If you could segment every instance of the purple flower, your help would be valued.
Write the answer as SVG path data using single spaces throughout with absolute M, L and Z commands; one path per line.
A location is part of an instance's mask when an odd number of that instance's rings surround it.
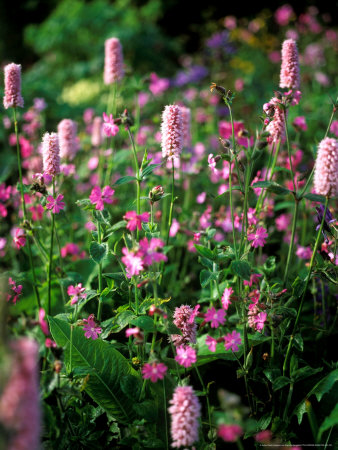
M 238 351 L 238 347 L 241 343 L 241 340 L 240 333 L 236 332 L 236 330 L 235 329 L 232 333 L 228 333 L 224 338 L 225 342 L 225 348 L 226 350 L 230 350 L 230 348 L 233 352 L 237 352 Z
M 98 339 L 98 335 L 102 332 L 102 328 L 96 326 L 96 323 L 94 319 L 94 314 L 90 314 L 88 318 L 89 319 L 83 319 L 84 323 L 85 321 L 86 323 L 83 328 L 85 332 L 85 337 L 89 339 L 90 337 L 94 340 Z
M 221 309 L 217 310 L 213 307 L 212 307 L 208 309 L 206 314 L 205 315 L 205 321 L 207 322 L 211 322 L 211 328 L 217 328 L 225 323 L 225 317 L 226 313 L 224 309 Z

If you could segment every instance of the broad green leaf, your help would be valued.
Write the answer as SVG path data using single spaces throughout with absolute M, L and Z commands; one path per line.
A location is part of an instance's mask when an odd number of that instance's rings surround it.
M 142 329 L 147 332 L 152 332 L 155 330 L 154 323 L 153 319 L 151 317 L 147 316 L 140 316 L 136 318 L 135 317 L 132 321 L 131 319 L 131 324 L 136 326 Z
M 100 264 L 107 255 L 108 251 L 107 245 L 106 243 L 100 244 L 94 241 L 92 241 L 90 245 L 89 252 L 92 259 L 98 264 Z
M 204 269 L 200 272 L 200 283 L 203 288 L 205 288 L 211 281 L 216 280 L 217 280 L 217 274 Z
M 138 373 L 133 369 L 125 358 L 109 343 L 100 339 L 94 340 L 85 338 L 83 329 L 74 326 L 72 341 L 72 367 L 83 368 L 88 370 L 89 377 L 85 386 L 85 390 L 89 396 L 110 415 L 122 423 L 130 423 L 134 416 L 133 407 L 134 401 L 129 398 L 125 394 L 121 388 L 121 381 L 123 377 L 134 376 L 134 384 L 141 384 L 142 380 Z M 70 337 L 71 331 L 70 324 L 61 320 L 50 317 L 48 317 L 51 333 L 53 338 L 59 347 L 65 347 L 65 362 L 68 372 L 70 369 Z
M 323 432 L 330 428 L 335 426 L 338 425 L 338 403 L 337 403 L 334 408 L 331 412 L 329 416 L 325 418 L 325 419 L 320 427 L 318 434 L 318 441 L 320 441 L 321 437 Z
M 291 383 L 291 381 L 288 377 L 282 376 L 280 376 L 274 380 L 272 384 L 272 387 L 274 391 L 276 391 Z
M 329 392 L 333 386 L 338 380 L 338 369 L 336 369 L 331 372 L 328 375 L 318 382 L 310 392 L 308 396 L 308 397 L 313 394 L 315 395 L 318 401 L 321 401 L 323 395 Z
M 143 178 L 149 175 L 157 168 L 161 166 L 161 164 L 149 164 L 145 169 L 141 171 L 141 175 L 140 173 L 141 178 Z
M 248 262 L 246 261 L 238 260 L 234 260 L 236 261 L 232 261 L 231 266 L 232 272 L 236 275 L 237 275 L 241 278 L 248 281 L 250 280 L 250 266 Z
M 210 260 L 214 260 L 215 258 L 215 256 L 213 252 L 208 248 L 204 246 L 197 244 L 194 245 L 197 251 L 201 256 Z
M 325 197 L 321 195 L 309 193 L 308 193 L 304 195 L 304 198 L 315 202 L 319 202 L 325 204 Z
M 293 374 L 293 379 L 297 382 L 315 374 L 323 370 L 323 368 L 313 368 L 309 366 L 306 366 L 296 370 Z
M 119 178 L 114 184 L 113 186 L 116 186 L 125 184 L 133 181 L 137 179 L 136 178 L 135 176 L 126 176 Z
M 94 210 L 93 212 L 93 216 L 97 221 L 106 225 L 110 225 L 111 214 L 110 214 L 108 210 L 105 209 L 101 211 L 97 210 Z
M 105 336 L 107 333 L 107 335 L 111 333 L 117 333 L 119 332 L 129 324 L 135 318 L 136 318 L 135 314 L 131 311 L 130 310 L 126 310 L 121 312 L 117 315 L 116 316 L 105 321 L 101 324 L 105 329 Z

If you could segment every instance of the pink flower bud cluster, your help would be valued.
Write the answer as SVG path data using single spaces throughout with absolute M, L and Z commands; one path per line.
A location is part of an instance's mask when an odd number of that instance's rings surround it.
M 75 157 L 78 148 L 76 139 L 77 131 L 77 126 L 75 122 L 69 119 L 63 119 L 58 125 L 58 132 L 60 151 L 60 157 L 71 160 Z
M 42 147 L 43 161 L 43 171 L 49 175 L 54 176 L 60 173 L 60 151 L 58 134 L 53 132 L 51 133 L 45 133 L 43 137 Z
M 319 145 L 315 167 L 314 180 L 314 186 L 316 193 L 320 195 L 334 197 L 338 195 L 338 140 L 336 139 L 327 137 L 320 142 Z
M 112 38 L 105 40 L 105 55 L 104 78 L 104 82 L 107 86 L 111 84 L 122 79 L 124 75 L 123 62 L 123 57 L 122 46 L 118 38 Z
M 168 409 L 171 416 L 171 436 L 173 441 L 171 446 L 174 448 L 179 448 L 182 446 L 188 447 L 198 440 L 198 433 L 199 423 L 198 421 L 201 414 L 201 407 L 197 398 L 191 386 L 177 386 L 174 392 L 173 397 L 170 401 L 171 406 Z
M 300 77 L 299 64 L 298 51 L 296 42 L 292 39 L 288 39 L 283 42 L 282 49 L 282 60 L 280 78 L 280 88 L 299 89 L 300 85 Z
M 164 110 L 162 114 L 162 123 L 161 127 L 162 143 L 162 156 L 166 159 L 171 160 L 175 158 L 179 158 L 183 145 L 183 124 L 181 108 L 176 105 L 167 105 Z
M 4 427 L 8 430 L 10 437 L 6 450 L 28 450 L 40 448 L 40 439 L 41 417 L 39 401 L 38 368 L 38 344 L 33 340 L 26 338 L 21 339 L 11 343 L 10 345 L 12 352 L 12 363 L 10 376 L 0 398 L 0 421 Z
M 281 102 L 275 97 L 270 100 L 269 104 L 272 104 L 274 107 L 274 113 L 272 121 L 267 125 L 266 129 L 270 134 L 270 142 L 276 142 L 280 140 L 284 141 L 285 137 L 285 126 L 284 111 L 277 106 Z
M 16 106 L 23 107 L 24 105 L 24 101 L 21 95 L 21 66 L 14 63 L 12 63 L 5 66 L 4 71 L 4 76 L 5 86 L 4 93 L 5 93 L 3 101 L 5 109 L 12 107 L 18 107 Z
M 183 127 L 183 146 L 189 148 L 191 145 L 191 112 L 190 108 L 181 105 L 180 110 L 181 108 Z
M 170 336 L 171 339 L 175 346 L 188 345 L 186 344 L 192 343 L 192 344 L 196 343 L 196 334 L 197 324 L 193 321 L 189 320 L 194 311 L 193 308 L 188 305 L 183 305 L 176 308 L 173 316 L 174 318 L 173 322 L 181 331 L 182 335 L 175 334 Z

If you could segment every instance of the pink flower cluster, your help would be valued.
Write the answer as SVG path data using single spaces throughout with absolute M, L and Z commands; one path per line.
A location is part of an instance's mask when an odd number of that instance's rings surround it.
M 201 414 L 201 407 L 197 398 L 191 386 L 177 386 L 174 392 L 173 397 L 170 401 L 170 406 L 168 410 L 171 416 L 171 427 L 172 447 L 177 448 L 183 446 L 188 447 L 198 440 L 199 419 Z
M 76 304 L 79 300 L 84 299 L 88 296 L 87 295 L 85 292 L 86 290 L 82 285 L 82 283 L 80 283 L 74 286 L 75 285 L 72 285 L 68 286 L 67 291 L 68 295 L 71 296 L 71 305 L 72 305 Z
M 109 116 L 105 113 L 103 113 L 103 117 L 104 121 L 103 126 L 103 131 L 107 137 L 113 137 L 118 133 L 119 129 L 117 125 L 115 123 L 113 117 L 113 116 L 111 113 Z
M 196 343 L 196 335 L 197 325 L 194 320 L 190 320 L 194 313 L 194 309 L 188 305 L 183 305 L 176 308 L 173 316 L 174 320 L 173 321 L 174 325 L 180 329 L 182 334 L 180 335 L 173 334 L 169 336 L 175 346 L 188 345 L 186 344 L 192 343 L 192 344 Z
M 8 281 L 10 289 L 14 292 L 13 293 L 7 294 L 7 301 L 12 301 L 13 304 L 17 304 L 16 303 L 19 297 L 22 293 L 22 285 L 16 285 L 16 283 L 10 276 L 8 280 Z
M 77 125 L 73 120 L 69 119 L 63 119 L 58 125 L 58 131 L 60 151 L 60 157 L 71 160 L 75 157 L 78 149 L 77 138 Z
M 248 241 L 251 241 L 251 245 L 253 248 L 262 247 L 265 245 L 268 234 L 266 229 L 262 227 L 258 227 L 255 231 L 254 233 L 248 233 L 247 237 Z
M 300 83 L 300 76 L 298 55 L 298 51 L 296 42 L 292 39 L 288 39 L 283 42 L 282 47 L 282 60 L 280 78 L 280 88 L 299 89 Z
M 104 77 L 104 84 L 108 85 L 121 80 L 124 76 L 123 61 L 123 57 L 122 46 L 118 38 L 113 37 L 105 41 L 105 54 Z
M 284 141 L 285 137 L 285 126 L 284 111 L 278 105 L 281 103 L 280 100 L 275 97 L 270 100 L 270 104 L 274 105 L 274 113 L 272 121 L 267 125 L 266 129 L 270 134 L 269 140 L 272 142 L 276 142 L 280 140 Z
M 315 165 L 314 182 L 314 188 L 317 194 L 333 197 L 338 195 L 338 140 L 336 139 L 327 137 L 319 143 L 317 156 Z
M 9 377 L 0 397 L 0 421 L 9 433 L 9 441 L 6 447 L 7 450 L 27 450 L 40 448 L 41 415 L 40 408 L 38 354 L 39 347 L 36 341 L 26 338 L 22 338 L 10 344 L 12 360 L 10 377 Z
M 59 139 L 57 133 L 52 133 L 45 133 L 43 137 L 42 147 L 43 161 L 43 171 L 47 174 L 53 176 L 60 174 L 60 154 Z
M 128 278 L 139 275 L 144 269 L 150 266 L 155 263 L 163 261 L 167 261 L 167 256 L 157 250 L 161 250 L 164 246 L 164 242 L 158 238 L 152 238 L 149 242 L 146 237 L 140 240 L 137 250 L 130 250 L 125 247 L 121 250 L 124 256 L 121 259 L 126 267 L 126 273 Z
M 167 105 L 162 114 L 162 123 L 161 127 L 162 143 L 162 154 L 163 158 L 168 158 L 166 159 L 171 160 L 175 158 L 179 158 L 183 147 L 183 126 L 182 113 L 180 107 L 176 105 Z
M 21 66 L 14 63 L 12 63 L 5 66 L 4 71 L 5 79 L 4 77 L 5 85 L 5 93 L 3 101 L 5 109 L 12 107 L 18 107 L 16 106 L 23 107 L 24 105 L 24 101 L 21 95 Z

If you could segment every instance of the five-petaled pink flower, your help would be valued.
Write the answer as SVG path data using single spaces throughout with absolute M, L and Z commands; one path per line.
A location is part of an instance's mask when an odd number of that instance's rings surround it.
M 62 194 L 60 194 L 55 198 L 52 196 L 51 195 L 47 196 L 47 199 L 46 208 L 50 210 L 55 214 L 57 214 L 62 210 L 64 209 L 65 205 L 66 204 L 62 201 L 64 197 Z
M 87 323 L 84 325 L 85 337 L 89 339 L 90 337 L 94 340 L 98 339 L 98 335 L 102 332 L 102 328 L 96 326 L 96 323 L 94 319 L 94 314 L 90 314 L 87 319 L 83 319 L 83 321 Z
M 82 283 L 80 283 L 74 286 L 75 285 L 72 285 L 68 286 L 67 292 L 70 297 L 71 295 L 71 305 L 73 305 L 77 303 L 79 299 L 84 299 L 88 296 L 87 295 L 85 292 L 85 288 L 83 286 L 82 288 Z
M 216 351 L 217 341 L 217 340 L 212 337 L 208 335 L 205 341 L 205 342 L 208 347 L 209 351 L 214 352 Z
M 13 241 L 17 249 L 20 249 L 21 247 L 25 246 L 26 242 L 25 230 L 18 228 L 15 230 L 15 234 L 13 238 Z
M 150 379 L 153 383 L 157 382 L 158 379 L 163 379 L 167 371 L 167 366 L 164 365 L 166 364 L 153 362 L 154 363 L 145 363 L 142 369 L 142 374 L 144 379 Z
M 230 304 L 231 304 L 230 298 L 234 291 L 231 287 L 229 288 L 225 288 L 221 299 L 223 308 L 226 310 L 228 309 Z
M 211 322 L 211 328 L 217 328 L 225 323 L 225 315 L 226 313 L 224 309 L 221 309 L 217 310 L 213 307 L 212 307 L 208 309 L 206 314 L 205 315 L 205 321 L 207 322 Z
M 144 264 L 142 259 L 138 254 L 133 251 L 129 251 L 125 246 L 122 250 L 123 255 L 124 255 L 121 259 L 121 261 L 125 264 L 127 277 L 130 278 L 133 276 L 138 275 L 144 268 Z
M 103 113 L 103 117 L 104 121 L 103 126 L 103 130 L 107 137 L 114 136 L 118 133 L 119 129 L 117 125 L 114 122 L 113 116 L 111 113 L 109 117 L 108 116 L 106 113 Z
M 237 352 L 238 351 L 238 347 L 241 343 L 241 338 L 240 333 L 236 332 L 236 330 L 233 330 L 232 333 L 228 333 L 224 338 L 225 343 L 224 345 L 226 350 L 230 350 L 230 348 L 233 352 Z
M 105 186 L 101 192 L 101 190 L 99 186 L 95 186 L 92 190 L 90 195 L 89 198 L 91 202 L 91 203 L 96 205 L 96 210 L 98 210 L 102 211 L 104 208 L 104 203 L 106 203 L 111 204 L 113 201 L 112 197 L 115 191 L 109 186 Z
M 258 246 L 262 247 L 265 245 L 268 234 L 266 229 L 262 227 L 258 227 L 254 233 L 249 233 L 247 237 L 248 241 L 252 241 L 251 246 L 255 248 L 260 247 Z
M 145 212 L 139 215 L 134 211 L 129 211 L 122 217 L 128 222 L 126 226 L 126 227 L 129 231 L 133 231 L 137 229 L 140 230 L 142 229 L 142 222 L 148 222 L 149 220 L 149 212 Z
M 177 355 L 176 355 L 175 359 L 178 363 L 186 368 L 191 366 L 192 364 L 196 362 L 196 352 L 193 348 L 189 346 L 185 346 L 181 345 L 176 348 Z
M 139 243 L 139 252 L 142 256 L 143 262 L 146 266 L 150 266 L 154 263 L 163 261 L 166 262 L 167 260 L 167 256 L 157 250 L 164 248 L 164 243 L 161 239 L 157 238 L 151 238 L 149 242 L 148 242 L 147 238 L 142 238 Z

